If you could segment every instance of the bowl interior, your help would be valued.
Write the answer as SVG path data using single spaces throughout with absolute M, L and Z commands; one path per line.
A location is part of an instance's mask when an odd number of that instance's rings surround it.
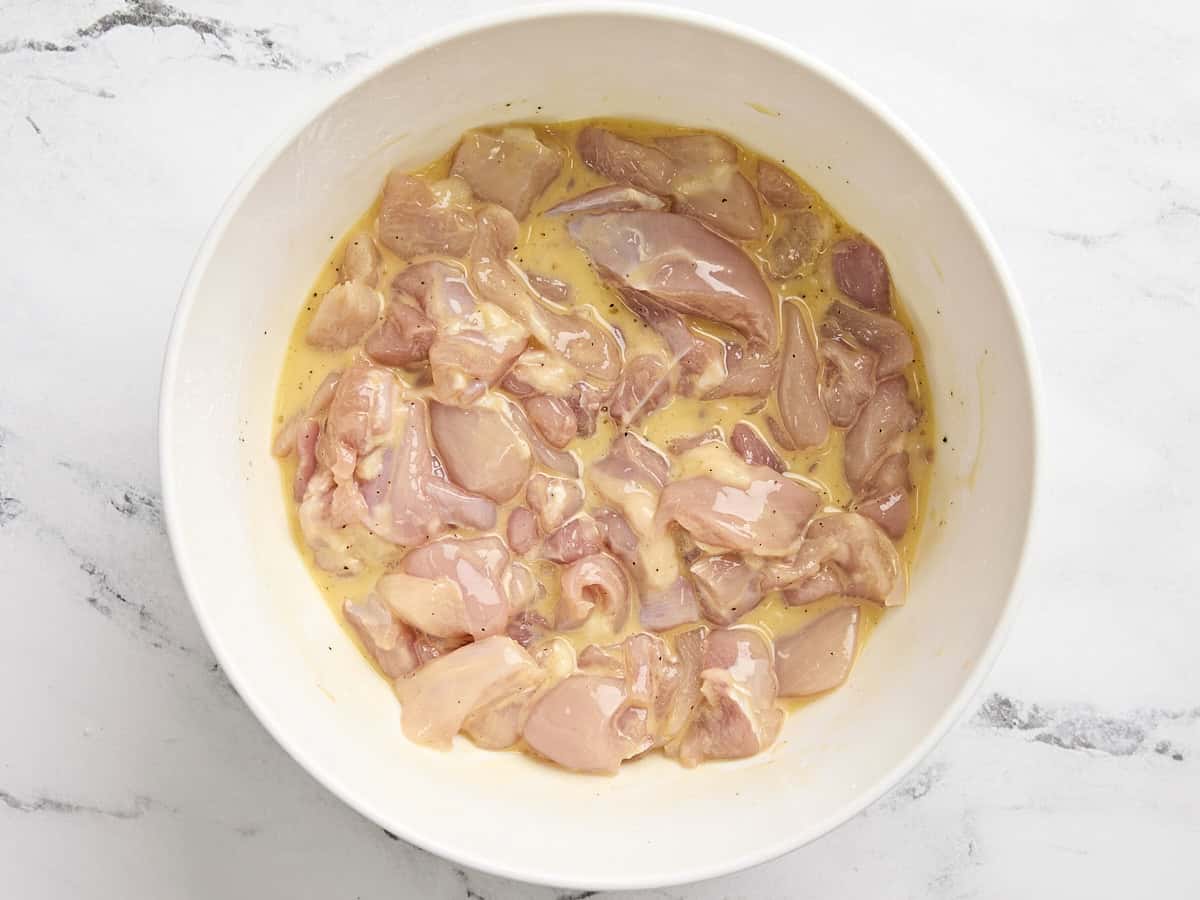
M 925 752 L 964 701 L 996 643 L 1023 545 L 1031 500 L 1034 430 L 1029 366 L 1005 280 L 976 225 L 928 160 L 869 104 L 829 74 L 775 45 L 689 16 L 627 12 L 558 14 L 492 23 L 426 46 L 371 74 L 331 104 L 247 178 L 205 247 L 184 297 L 168 357 L 162 403 L 163 481 L 174 548 L 190 596 L 215 651 L 242 695 L 285 748 L 338 795 L 391 831 L 461 863 L 524 879 L 572 886 L 633 887 L 694 880 L 760 861 L 823 834 L 875 798 Z M 794 167 L 844 216 L 883 247 L 923 341 L 939 428 L 944 433 L 908 606 L 886 615 L 847 685 L 791 718 L 773 750 L 744 762 L 712 764 L 690 771 L 656 757 L 626 767 L 614 779 L 568 775 L 515 754 L 486 753 L 462 740 L 451 754 L 425 750 L 403 739 L 396 700 L 334 622 L 291 544 L 275 462 L 268 455 L 274 392 L 290 324 L 330 244 L 371 201 L 390 166 L 422 163 L 440 153 L 468 126 L 514 119 L 570 119 L 594 115 L 632 116 L 721 129 Z

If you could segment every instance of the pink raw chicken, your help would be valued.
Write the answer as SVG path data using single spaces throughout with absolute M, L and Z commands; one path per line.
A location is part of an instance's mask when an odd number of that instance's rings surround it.
M 705 453 L 714 463 L 710 468 L 715 475 L 703 475 L 672 481 L 663 491 L 655 518 L 655 527 L 662 533 L 670 523 L 676 523 L 700 543 L 725 550 L 749 553 L 760 556 L 784 556 L 794 551 L 808 521 L 819 505 L 819 495 L 812 489 L 765 466 L 748 466 L 724 448 L 714 447 L 710 453 L 699 447 L 690 454 Z
M 765 574 L 767 588 L 783 587 L 785 601 L 792 605 L 804 605 L 832 594 L 841 594 L 871 601 L 886 606 L 903 605 L 905 586 L 900 557 L 893 543 L 875 523 L 863 516 L 850 512 L 831 512 L 818 517 L 811 523 L 795 556 L 768 564 Z
M 433 439 L 447 474 L 452 481 L 467 490 L 501 503 L 511 499 L 526 485 L 533 463 L 532 450 L 507 412 L 505 404 L 493 409 L 479 404 L 465 408 L 433 402 L 430 407 Z
M 746 240 L 757 238 L 762 232 L 762 214 L 755 189 L 738 169 L 738 156 L 736 147 L 724 138 L 710 134 L 691 134 L 658 139 L 655 144 L 676 162 L 676 171 L 671 183 L 671 190 L 677 209 L 695 217 L 732 238 Z
M 508 696 L 541 683 L 546 674 L 529 653 L 508 636 L 493 636 L 469 644 L 431 661 L 412 674 L 396 681 L 395 689 L 402 706 L 402 727 L 406 736 L 414 742 L 443 749 L 449 749 L 451 740 L 472 713 Z
M 903 377 L 893 377 L 879 383 L 872 397 L 863 408 L 854 424 L 846 434 L 844 450 L 844 469 L 847 482 L 857 493 L 863 489 L 878 466 L 887 458 L 903 449 L 904 434 L 915 426 L 918 416 L 908 397 L 906 382 Z
M 397 170 L 389 174 L 383 191 L 378 221 L 379 242 L 404 260 L 423 254 L 436 253 L 459 257 L 468 249 L 475 230 L 475 221 L 471 209 L 470 189 L 460 178 L 451 178 L 432 184 Z
M 435 637 L 471 636 L 475 639 L 504 632 L 510 615 L 509 588 L 511 578 L 509 553 L 503 541 L 496 537 L 490 536 L 471 540 L 447 538 L 411 551 L 404 559 L 401 571 L 387 573 L 380 578 L 376 591 L 385 604 L 405 623 Z
M 828 439 L 830 423 L 828 415 L 819 393 L 819 363 L 808 324 L 800 306 L 794 302 L 785 302 L 783 306 L 784 336 L 782 357 L 777 392 L 777 398 L 781 421 L 797 449 L 820 445 Z
M 654 447 L 628 432 L 615 439 L 606 457 L 592 465 L 588 473 L 589 480 L 600 496 L 620 511 L 621 519 L 638 538 L 637 557 L 630 562 L 640 590 L 641 603 L 639 613 L 641 624 L 657 631 L 699 619 L 699 607 L 692 589 L 680 571 L 674 543 L 656 524 L 654 518 L 661 492 L 670 475 L 669 463 Z
M 528 335 L 527 330 L 496 305 L 479 301 L 470 288 L 466 273 L 459 264 L 438 260 L 431 260 L 411 266 L 398 274 L 393 282 L 393 290 L 416 298 L 437 329 L 427 352 L 437 395 L 446 403 L 470 404 L 499 381 L 526 347 Z
M 781 727 L 784 712 L 776 704 L 778 685 L 773 666 L 773 652 L 769 641 L 757 631 L 745 626 L 711 632 L 705 641 L 700 690 L 702 702 L 685 734 L 674 750 L 684 766 L 693 766 L 706 759 L 724 759 L 750 756 L 762 751 L 773 742 Z
M 498 134 L 481 131 L 468 132 L 463 138 L 454 156 L 452 173 L 461 176 L 470 186 L 476 197 L 505 207 L 518 219 L 525 219 L 534 201 L 556 177 L 563 164 L 559 153 L 539 141 L 532 129 L 521 127 L 502 128 Z
M 845 681 L 853 664 L 856 651 L 860 613 L 858 606 L 847 606 L 830 611 L 799 631 L 777 639 L 775 650 L 775 661 L 781 696 L 793 697 L 806 696 L 835 688 Z
M 639 211 L 575 216 L 568 226 L 569 232 L 599 268 L 624 285 L 645 294 L 677 312 L 699 316 L 733 327 L 758 347 L 775 348 L 778 332 L 773 299 L 753 261 L 739 248 L 689 217 L 665 212 Z
M 610 328 L 578 312 L 568 314 L 556 310 L 534 290 L 527 277 L 509 258 L 517 244 L 519 228 L 511 213 L 499 206 L 486 206 L 478 215 L 477 233 L 469 252 L 472 279 L 481 297 L 497 305 L 526 328 L 546 348 L 559 355 L 583 374 L 605 381 L 613 381 L 619 376 L 621 365 L 621 349 Z
M 610 630 L 618 633 L 624 626 L 630 610 L 630 588 L 623 570 L 616 560 L 606 554 L 596 553 L 578 559 L 562 570 L 561 593 L 556 612 L 555 628 L 569 630 L 580 627 L 596 609 L 608 618 Z

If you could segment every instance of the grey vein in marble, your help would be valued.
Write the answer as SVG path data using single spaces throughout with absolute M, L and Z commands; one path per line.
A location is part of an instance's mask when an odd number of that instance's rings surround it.
M 1137 709 L 1123 717 L 1104 715 L 1090 705 L 1082 704 L 1043 706 L 1036 703 L 1026 703 L 995 693 L 989 696 L 974 716 L 973 722 L 976 726 L 1005 731 L 1030 732 L 1031 740 L 1066 750 L 1084 750 L 1117 757 L 1152 751 L 1177 761 L 1183 761 L 1185 753 L 1166 740 L 1153 741 L 1154 731 L 1164 724 L 1177 723 L 1193 726 L 1200 726 L 1200 707 L 1176 709 Z
M 191 14 L 177 7 L 154 0 L 126 0 L 123 7 L 104 14 L 90 23 L 75 30 L 70 43 L 35 39 L 16 39 L 0 43 L 0 54 L 24 51 L 39 53 L 72 53 L 88 48 L 93 43 L 116 29 L 125 28 L 150 30 L 180 28 L 193 32 L 203 42 L 212 41 L 215 46 L 211 58 L 235 63 L 246 61 L 257 67 L 290 70 L 303 66 L 333 72 L 361 54 L 354 54 L 342 60 L 325 62 L 309 59 L 296 51 L 285 49 L 272 36 L 269 28 L 240 26 L 220 18 Z M 249 56 L 244 61 L 239 52 Z
M 38 796 L 31 799 L 23 800 L 5 790 L 0 790 L 0 804 L 17 812 L 28 813 L 87 814 L 127 820 L 140 818 L 148 811 L 151 805 L 149 798 L 142 796 L 136 797 L 132 805 L 127 807 L 106 807 L 90 804 L 66 801 L 48 796 Z

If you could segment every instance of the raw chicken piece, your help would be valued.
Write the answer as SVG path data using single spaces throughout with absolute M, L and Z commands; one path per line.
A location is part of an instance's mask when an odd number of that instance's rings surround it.
M 606 548 L 627 565 L 631 565 L 636 561 L 638 549 L 638 539 L 623 516 L 614 510 L 605 508 L 595 512 L 594 517 Z
M 827 215 L 820 211 L 812 197 L 783 169 L 771 163 L 760 160 L 757 173 L 759 191 L 770 205 L 780 210 L 776 215 L 774 228 L 763 255 L 764 262 L 770 274 L 777 279 L 790 278 L 811 267 L 818 257 L 827 247 L 833 231 L 833 224 Z
M 713 427 L 701 433 L 673 438 L 666 443 L 670 453 L 677 456 L 684 454 L 693 449 L 707 443 L 720 444 L 724 442 L 724 436 L 719 428 Z
M 733 451 L 739 455 L 743 461 L 752 466 L 766 466 L 781 474 L 787 471 L 787 466 L 778 455 L 752 425 L 744 421 L 736 424 L 730 434 L 730 445 Z
M 411 266 L 398 274 L 393 282 L 393 290 L 415 297 L 438 328 L 428 352 L 436 392 L 442 401 L 464 405 L 470 404 L 500 380 L 526 347 L 528 334 L 524 327 L 495 305 L 478 300 L 470 288 L 465 270 L 458 264 L 439 260 L 431 260 Z
M 852 509 L 875 522 L 894 540 L 902 537 L 908 526 L 911 516 L 911 500 L 910 493 L 912 486 L 909 474 L 909 458 L 907 452 L 899 452 L 885 458 L 872 475 L 861 491 L 861 497 L 854 502 Z
M 317 464 L 316 451 L 321 429 L 319 419 L 304 416 L 297 428 L 295 439 L 295 448 L 298 459 L 297 467 L 293 480 L 293 499 L 297 502 L 302 501 L 309 482 L 316 469 Z
M 524 506 L 516 508 L 510 513 L 506 528 L 506 535 L 509 545 L 515 553 L 525 554 L 533 547 L 537 540 L 538 532 L 536 520 L 532 512 Z
M 674 542 L 664 530 L 656 527 L 655 516 L 660 494 L 670 475 L 670 464 L 654 447 L 629 433 L 625 433 L 615 439 L 606 457 L 592 465 L 587 474 L 591 485 L 604 500 L 618 509 L 631 532 L 637 536 L 636 558 L 627 560 L 639 585 L 640 601 L 639 615 L 642 626 L 654 630 L 664 630 L 699 618 L 699 607 L 692 589 L 680 571 Z M 606 533 L 626 540 L 615 520 L 606 521 Z
M 477 232 L 469 253 L 472 279 L 481 297 L 497 305 L 528 329 L 543 346 L 557 354 L 584 374 L 605 381 L 613 381 L 619 376 L 621 365 L 620 346 L 610 328 L 593 320 L 582 312 L 564 313 L 556 310 L 532 288 L 526 275 L 509 258 L 517 244 L 518 224 L 510 212 L 500 206 L 486 206 L 477 216 Z
M 501 580 L 508 598 L 510 614 L 520 611 L 526 610 L 544 594 L 544 588 L 530 569 L 523 563 L 515 561 L 509 565 L 507 572 L 503 574 Z
M 589 516 L 580 516 L 569 521 L 546 536 L 542 546 L 542 556 L 557 563 L 572 563 L 586 556 L 598 553 L 603 545 L 599 528 Z
M 509 127 L 501 130 L 498 135 L 480 131 L 472 131 L 465 134 L 454 156 L 452 173 L 461 177 L 469 184 L 474 195 L 485 201 L 505 206 L 517 219 L 525 219 L 534 201 L 556 177 L 562 166 L 562 160 L 558 152 L 540 142 L 531 128 Z
M 522 409 L 517 404 L 509 402 L 508 410 L 513 422 L 518 428 L 529 445 L 536 461 L 547 469 L 572 478 L 579 477 L 579 465 L 577 460 L 570 452 L 553 448 L 536 433 Z
M 630 588 L 623 571 L 615 559 L 603 553 L 596 553 L 576 560 L 563 570 L 561 576 L 561 594 L 556 610 L 555 627 L 561 630 L 570 630 L 580 627 L 597 608 L 608 618 L 611 631 L 618 632 L 623 628 L 630 610 Z
M 376 592 L 392 613 L 408 626 L 439 638 L 459 638 L 472 635 L 473 623 L 469 621 L 468 603 L 459 584 L 455 581 L 444 577 L 432 579 L 413 576 L 405 572 L 391 572 L 382 576 L 375 587 Z
M 537 472 L 529 481 L 525 493 L 526 501 L 537 517 L 541 530 L 548 534 L 556 530 L 582 508 L 584 496 L 583 490 L 578 481 L 552 477 Z
M 880 250 L 868 240 L 862 237 L 840 240 L 832 249 L 832 267 L 835 282 L 840 290 L 853 300 L 867 308 L 887 312 L 890 308 L 890 278 L 887 264 Z
M 769 239 L 759 254 L 759 258 L 768 274 L 777 281 L 785 281 L 811 271 L 819 259 L 827 250 L 834 231 L 834 225 L 831 219 L 814 206 L 810 208 L 779 211 L 775 213 Z
M 831 336 L 821 338 L 820 349 L 826 364 L 822 367 L 821 397 L 832 423 L 840 427 L 849 427 L 854 421 L 862 407 L 874 393 L 876 360 L 874 354 L 866 350 L 856 349 L 836 337 Z
M 671 181 L 671 191 L 677 209 L 701 220 L 732 238 L 746 240 L 757 238 L 762 230 L 762 215 L 755 189 L 738 169 L 736 147 L 721 137 L 710 134 L 694 134 L 657 139 L 656 145 L 676 162 L 676 172 Z
M 413 633 L 407 626 L 397 621 L 390 611 L 374 594 L 370 594 L 362 601 L 357 603 L 348 599 L 343 604 L 343 612 L 347 621 L 351 624 L 363 645 L 370 653 L 383 672 L 390 678 L 396 678 L 415 670 L 421 663 L 413 646 Z
M 503 636 L 491 636 L 464 646 L 429 662 L 412 674 L 396 681 L 395 689 L 402 706 L 402 727 L 406 736 L 416 743 L 444 749 L 449 749 L 451 740 L 471 713 L 503 698 L 540 683 L 545 677 L 545 672 L 526 651 L 510 638 Z
M 679 575 L 663 587 L 656 587 L 651 583 L 644 587 L 639 606 L 639 620 L 642 627 L 657 632 L 666 631 L 681 625 L 699 621 L 701 614 L 701 608 L 692 584 L 686 577 Z M 662 579 L 646 579 L 647 583 Z
M 567 230 L 601 270 L 628 287 L 653 297 L 657 302 L 680 313 L 700 316 L 730 326 L 747 337 L 753 344 L 770 349 L 776 345 L 778 333 L 773 300 L 756 266 L 741 249 L 687 216 L 663 212 L 642 211 L 579 215 L 572 219 Z
M 879 380 L 898 373 L 915 360 L 914 348 L 910 337 L 901 324 L 889 316 L 860 309 L 839 301 L 831 306 L 821 327 L 822 335 L 836 337 L 871 351 L 876 357 L 876 376 Z
M 699 542 L 712 547 L 764 556 L 784 556 L 795 550 L 805 526 L 821 501 L 815 491 L 766 467 L 747 465 L 725 446 L 706 444 L 689 451 L 681 460 L 684 470 L 710 473 L 673 481 L 663 491 L 653 525 L 662 534 L 673 521 L 688 532 Z
M 475 230 L 475 220 L 470 207 L 470 190 L 461 179 L 451 178 L 433 185 L 395 169 L 387 178 L 383 192 L 377 226 L 379 241 L 405 261 L 421 254 L 437 253 L 460 257 L 468 250 Z
M 767 424 L 772 436 L 777 443 L 786 450 L 790 452 L 797 449 L 791 437 L 783 426 L 773 417 L 767 414 L 766 418 Z
M 764 573 L 764 583 L 767 589 L 784 587 L 784 600 L 791 605 L 803 605 L 832 594 L 841 594 L 888 606 L 903 605 L 905 588 L 901 562 L 895 547 L 884 532 L 872 521 L 856 513 L 839 511 L 823 515 L 813 520 L 795 556 L 789 559 L 769 563 Z
M 388 304 L 385 317 L 379 327 L 367 337 L 364 347 L 366 354 L 374 361 L 383 365 L 405 368 L 428 361 L 430 348 L 436 337 L 437 331 L 435 323 L 413 305 L 395 297 Z
M 811 204 L 811 199 L 795 180 L 781 167 L 765 160 L 759 160 L 757 167 L 757 185 L 760 193 L 769 205 L 781 209 L 805 209 Z
M 756 237 L 761 232 L 762 216 L 754 189 L 737 168 L 737 149 L 723 138 L 710 134 L 695 134 L 661 138 L 651 147 L 622 138 L 611 132 L 591 126 L 581 131 L 577 146 L 586 165 L 610 178 L 662 196 L 671 196 L 679 210 L 699 219 L 734 238 L 747 239 Z
M 830 219 L 815 208 L 777 213 L 771 236 L 761 256 L 769 275 L 778 280 L 785 280 L 796 276 L 812 268 L 819 257 L 826 249 L 833 232 L 833 225 Z
M 361 282 L 347 282 L 336 285 L 326 292 L 306 332 L 306 341 L 312 346 L 327 350 L 338 350 L 350 347 L 360 342 L 378 322 L 383 304 L 382 296 L 373 288 Z
M 800 306 L 793 302 L 784 302 L 783 307 L 784 333 L 782 359 L 777 390 L 777 398 L 782 424 L 798 448 L 819 446 L 827 440 L 829 432 L 829 419 L 819 393 L 819 366 L 812 335 Z
M 366 513 L 366 504 L 360 492 L 358 480 L 360 461 L 378 458 L 378 453 L 392 436 L 395 406 L 400 402 L 400 386 L 394 375 L 385 369 L 364 363 L 357 363 L 344 372 L 337 383 L 316 448 L 316 459 L 320 467 L 330 470 L 335 486 L 331 500 L 331 509 L 337 524 L 348 524 L 361 518 Z
M 919 418 L 908 397 L 907 386 L 903 377 L 898 376 L 879 382 L 872 397 L 863 408 L 854 424 L 846 433 L 844 452 L 844 468 L 847 481 L 856 493 L 862 491 L 878 466 L 888 457 L 903 449 L 903 435 L 913 428 Z
M 559 279 L 527 271 L 526 276 L 530 285 L 537 294 L 547 300 L 562 305 L 569 305 L 572 301 L 572 289 L 568 283 Z
M 723 555 L 703 557 L 691 565 L 690 569 L 705 617 L 717 625 L 728 626 L 755 608 L 763 599 L 762 576 L 759 570 L 737 555 Z
M 703 628 L 679 636 L 681 649 L 690 656 L 676 656 L 663 638 L 643 632 L 630 635 L 620 643 L 602 646 L 593 644 L 583 649 L 578 659 L 579 670 L 587 674 L 622 679 L 627 693 L 626 708 L 639 710 L 643 714 L 646 733 L 655 745 L 665 744 L 678 733 L 690 714 L 690 709 L 679 709 L 681 701 L 694 705 L 698 695 L 700 659 L 702 655 Z
M 398 436 L 393 447 L 382 456 L 378 470 L 361 488 L 368 510 L 365 523 L 375 534 L 395 544 L 417 546 L 439 535 L 450 525 L 468 525 L 475 528 L 490 529 L 495 525 L 496 507 L 492 501 L 465 491 L 447 481 L 435 468 L 430 445 L 427 408 L 424 400 L 412 398 L 398 405 L 396 416 Z
M 347 244 L 343 254 L 343 260 L 339 270 L 340 279 L 345 282 L 359 282 L 373 288 L 378 286 L 381 262 L 381 255 L 375 240 L 367 233 L 356 234 Z
M 553 638 L 532 652 L 533 659 L 544 672 L 539 684 L 528 686 L 475 710 L 463 722 L 461 731 L 479 746 L 489 749 L 503 749 L 511 746 L 518 740 L 533 703 L 555 684 L 572 674 L 575 668 L 575 654 L 569 643 L 560 638 Z
M 700 691 L 702 703 L 676 748 L 668 745 L 668 752 L 676 751 L 681 764 L 691 767 L 706 759 L 740 758 L 756 754 L 771 744 L 780 730 L 783 714 L 776 704 L 778 684 L 773 668 L 773 655 L 769 642 L 757 631 L 743 626 L 711 632 L 705 641 Z
M 653 194 L 664 195 L 669 194 L 671 181 L 675 174 L 676 166 L 669 156 L 659 150 L 622 138 L 611 132 L 594 126 L 588 126 L 581 131 L 577 140 L 578 152 L 587 166 L 613 180 L 629 184 Z
M 654 298 L 627 287 L 618 287 L 618 292 L 624 304 L 662 338 L 679 372 L 679 392 L 686 396 L 706 392 L 719 386 L 725 381 L 724 347 L 721 342 L 698 333 L 688 326 L 678 313 L 658 303 Z
M 502 503 L 514 497 L 528 481 L 533 462 L 532 451 L 518 428 L 507 414 L 507 404 L 501 403 L 492 408 L 479 404 L 466 408 L 442 404 L 435 401 L 430 406 L 433 439 L 449 478 L 464 489 Z
M 552 216 L 567 215 L 580 212 L 597 212 L 624 211 L 640 209 L 663 210 L 667 204 L 659 197 L 628 185 L 608 185 L 585 193 L 560 203 L 546 211 L 545 215 Z
M 609 403 L 609 412 L 613 419 L 623 427 L 637 423 L 651 413 L 664 406 L 669 401 L 671 389 L 668 366 L 656 355 L 642 354 L 631 359 L 625 368 Z
M 508 622 L 510 606 L 505 582 L 509 574 L 510 554 L 501 539 L 490 536 L 471 540 L 447 538 L 413 550 L 404 559 L 401 571 L 387 573 L 380 578 L 375 591 L 399 619 L 434 637 L 470 636 L 477 640 L 485 636 L 503 633 Z
M 542 396 L 563 401 L 570 410 L 575 419 L 575 434 L 587 437 L 594 433 L 599 412 L 611 395 L 614 386 L 607 384 L 599 386 L 581 378 L 580 372 L 557 355 L 541 350 L 527 350 L 518 359 L 502 383 L 503 388 L 516 396 L 526 399 Z
M 627 707 L 628 693 L 622 679 L 584 675 L 572 675 L 555 686 L 534 705 L 522 733 L 525 740 L 535 752 L 567 769 L 584 772 L 615 774 L 621 762 L 652 748 L 653 740 L 647 733 L 643 715 Z
M 540 642 L 550 629 L 549 623 L 539 614 L 530 610 L 526 610 L 519 613 L 510 620 L 505 633 L 522 646 L 528 648 L 536 643 Z
M 856 650 L 860 612 L 856 605 L 832 610 L 797 632 L 777 639 L 775 649 L 775 664 L 780 696 L 789 697 L 806 696 L 838 687 L 845 681 L 853 664 Z
M 553 447 L 561 450 L 577 435 L 577 421 L 571 406 L 565 399 L 543 395 L 536 395 L 524 400 L 525 410 L 531 423 L 545 441 Z
M 765 397 L 776 384 L 779 370 L 778 359 L 774 354 L 767 354 L 754 344 L 746 348 L 735 342 L 725 342 L 723 347 L 726 376 L 722 382 L 702 395 L 702 399 L 716 399 L 734 396 L 754 396 Z

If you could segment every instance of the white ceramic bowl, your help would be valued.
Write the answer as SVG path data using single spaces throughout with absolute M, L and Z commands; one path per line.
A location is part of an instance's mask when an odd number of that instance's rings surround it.
M 160 411 L 162 477 L 167 524 L 182 579 L 207 638 L 241 696 L 284 748 L 336 795 L 392 833 L 461 864 L 527 881 L 600 889 L 657 886 L 707 878 L 767 860 L 823 835 L 877 799 L 921 759 L 962 710 L 997 653 L 1013 609 L 1012 593 L 1031 516 L 1036 438 L 1031 351 L 1017 298 L 987 231 L 943 170 L 904 127 L 840 76 L 781 43 L 723 22 L 673 10 L 576 6 L 494 17 L 412 47 L 352 80 L 255 165 L 229 200 L 203 246 L 184 290 L 166 356 Z M 331 244 L 371 201 L 391 166 L 420 164 L 441 153 L 469 126 L 515 119 L 561 120 L 598 115 L 631 116 L 721 129 L 768 155 L 784 158 L 848 220 L 883 246 L 925 348 L 939 430 L 949 439 L 940 449 L 909 604 L 885 616 L 846 686 L 789 718 L 777 746 L 753 759 L 686 770 L 658 756 L 625 766 L 616 778 L 573 776 L 515 754 L 483 752 L 462 739 L 451 753 L 423 749 L 402 738 L 397 701 L 335 622 L 303 567 L 290 537 L 276 464 L 268 453 L 274 392 L 293 318 Z

